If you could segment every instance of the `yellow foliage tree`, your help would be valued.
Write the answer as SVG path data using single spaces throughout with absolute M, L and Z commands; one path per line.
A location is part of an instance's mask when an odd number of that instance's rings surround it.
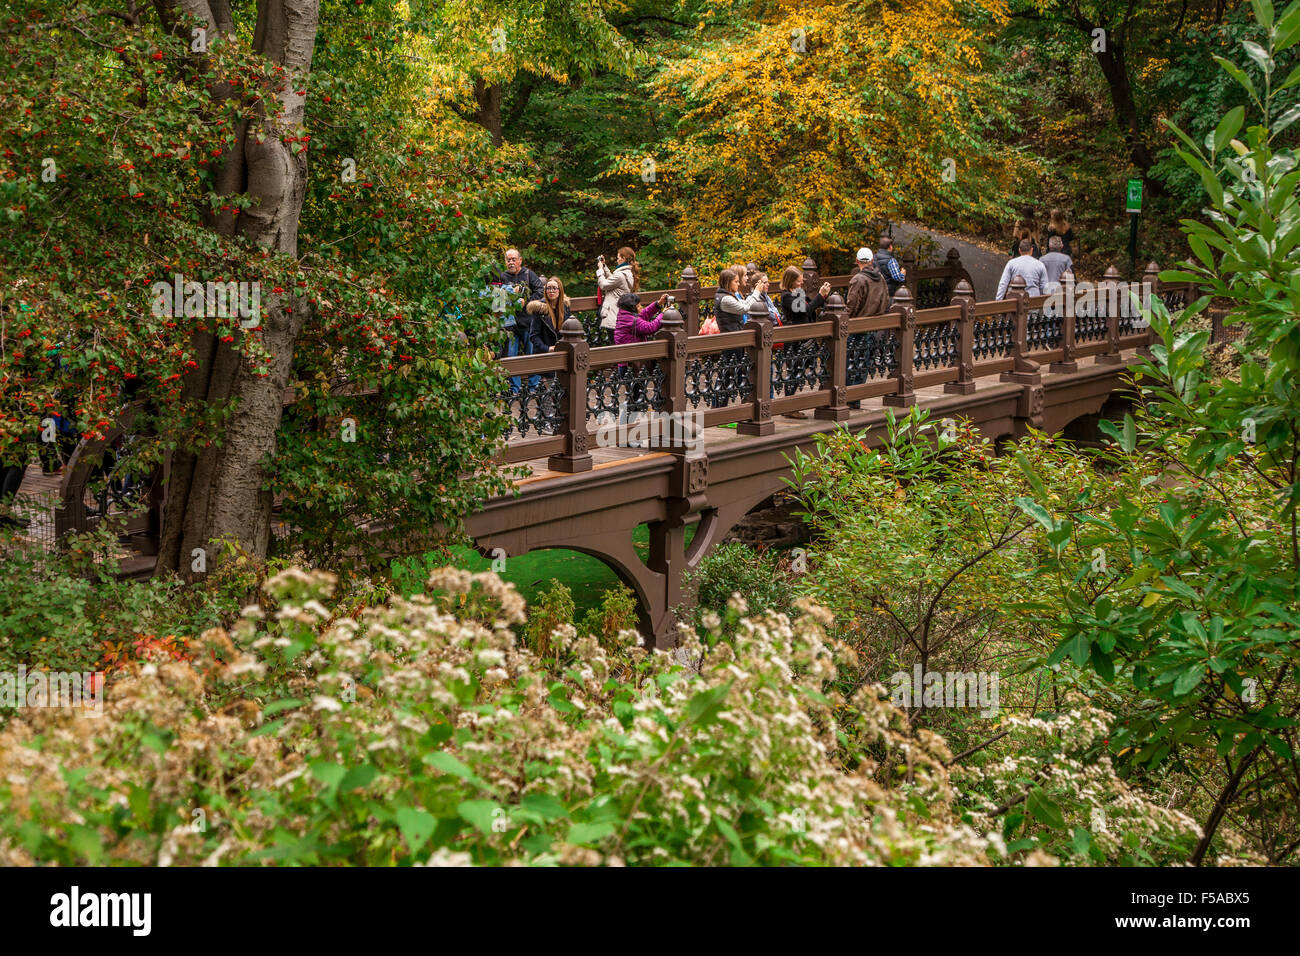
M 996 143 L 992 134 L 1009 119 L 1011 92 L 985 59 L 989 39 L 1006 18 L 1005 0 L 903 0 L 889 6 L 858 0 L 734 2 L 717 7 L 699 26 L 695 48 L 663 62 L 651 88 L 683 116 L 673 135 L 644 152 L 624 155 L 613 175 L 631 175 L 630 189 L 647 197 L 652 189 L 678 220 L 676 243 L 682 261 L 712 268 L 731 261 L 794 262 L 810 254 L 825 263 L 832 251 L 854 248 L 872 237 L 864 234 L 872 220 L 914 218 L 935 224 L 1002 216 L 1004 198 L 1031 160 Z

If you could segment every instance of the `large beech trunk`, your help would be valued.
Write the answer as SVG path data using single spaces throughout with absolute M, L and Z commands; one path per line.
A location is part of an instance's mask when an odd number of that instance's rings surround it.
M 180 450 L 172 455 L 167 477 L 158 572 L 177 571 L 190 578 L 195 549 L 203 549 L 209 565 L 217 559 L 220 540 L 231 541 L 255 557 L 265 557 L 271 533 L 271 495 L 264 489 L 264 461 L 274 450 L 296 342 L 311 309 L 305 299 L 271 292 L 264 281 L 261 298 L 266 311 L 259 334 L 272 357 L 268 377 L 253 375 L 242 357 L 210 333 L 195 334 L 192 342 L 197 364 L 184 381 L 183 394 L 188 401 L 229 410 L 220 433 L 198 452 Z M 252 121 L 253 129 L 241 129 L 235 147 L 226 154 L 216 184 L 220 194 L 247 194 L 255 203 L 241 215 L 213 214 L 208 225 L 221 235 L 242 237 L 286 255 L 297 255 L 298 223 L 305 194 L 307 163 L 305 151 L 296 153 L 282 141 L 288 130 L 304 121 L 305 97 L 298 94 L 310 69 L 319 18 L 319 0 L 259 0 L 254 45 L 271 63 L 285 67 L 283 84 L 275 93 L 285 109 L 280 116 Z M 205 18 L 212 30 L 229 33 L 235 29 L 227 0 L 157 0 L 164 23 L 176 23 L 177 11 Z M 234 95 L 225 83 L 212 87 L 214 97 Z

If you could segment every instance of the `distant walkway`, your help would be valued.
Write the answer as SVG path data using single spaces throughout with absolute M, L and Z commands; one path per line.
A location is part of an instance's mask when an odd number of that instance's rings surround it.
M 986 247 L 947 233 L 933 230 L 916 223 L 896 223 L 893 227 L 895 242 L 899 245 L 905 244 L 920 236 L 928 236 L 937 242 L 940 249 L 956 248 L 960 255 L 962 264 L 970 275 L 977 301 L 986 301 L 994 298 L 1003 268 L 1009 257 L 1005 253 L 991 251 Z

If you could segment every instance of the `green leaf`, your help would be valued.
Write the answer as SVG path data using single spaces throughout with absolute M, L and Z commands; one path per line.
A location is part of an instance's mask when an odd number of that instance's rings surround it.
M 313 762 L 310 766 L 310 771 L 313 777 L 326 784 L 329 791 L 336 790 L 346 774 L 345 768 L 334 762 L 321 760 Z
M 490 834 L 493 830 L 493 822 L 505 812 L 494 800 L 473 800 L 460 802 L 457 807 L 457 812 L 460 817 L 475 826 L 481 833 Z
M 571 826 L 565 838 L 568 843 L 578 845 L 594 843 L 615 832 L 614 824 L 610 822 L 600 822 L 596 823 L 578 823 Z
M 1185 670 L 1175 679 L 1172 690 L 1175 696 L 1181 696 L 1187 693 L 1200 683 L 1205 674 L 1205 668 L 1199 664 L 1195 664 Z
M 411 807 L 400 807 L 394 815 L 399 829 L 412 853 L 416 852 L 430 837 L 433 833 L 437 823 L 437 819 L 424 810 Z
M 466 765 L 453 755 L 442 751 L 426 754 L 422 757 L 423 762 L 439 770 L 481 787 L 487 788 L 487 784 Z
M 568 815 L 562 803 L 552 795 L 542 793 L 528 794 L 520 800 L 520 806 L 524 810 L 535 814 L 543 820 L 548 821 L 562 818 Z
M 366 786 L 378 775 L 378 770 L 373 764 L 365 763 L 352 768 L 348 771 L 339 783 L 338 789 L 343 792 L 349 792 Z
M 1032 499 L 1025 497 L 1019 497 L 1015 499 L 1015 504 L 1023 511 L 1032 517 L 1049 532 L 1055 530 L 1057 524 L 1048 511 Z
M 1051 800 L 1041 788 L 1036 788 L 1027 795 L 1026 808 L 1030 815 L 1043 824 L 1053 829 L 1064 829 L 1065 822 L 1060 809 L 1056 803 Z
M 1245 109 L 1241 106 L 1236 106 L 1225 115 L 1218 125 L 1214 133 L 1214 148 L 1216 152 L 1222 151 L 1240 130 L 1245 118 Z M 1212 262 L 1206 262 L 1207 265 L 1212 265 Z M 1201 261 L 1206 261 L 1203 257 Z
M 1080 855 L 1087 855 L 1091 847 L 1092 841 L 1092 837 L 1088 830 L 1080 827 L 1076 827 L 1073 832 L 1072 839 L 1072 844 L 1076 853 Z
M 706 726 L 714 720 L 722 708 L 733 682 L 729 682 L 713 687 L 695 694 L 687 704 L 685 722 L 689 725 Z

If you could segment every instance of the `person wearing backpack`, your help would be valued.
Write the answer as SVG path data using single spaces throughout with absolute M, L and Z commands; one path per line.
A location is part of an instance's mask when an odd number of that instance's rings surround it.
M 600 300 L 600 327 L 606 329 L 616 329 L 619 310 L 618 301 L 622 295 L 639 292 L 639 276 L 640 268 L 636 261 L 635 253 L 630 247 L 624 246 L 617 251 L 617 265 L 613 271 L 608 269 L 603 254 L 597 258 L 596 279 Z
M 878 271 L 884 276 L 887 286 L 889 301 L 886 306 L 886 311 L 898 289 L 906 283 L 906 271 L 899 263 L 893 252 L 893 241 L 891 237 L 886 236 L 880 238 L 878 243 L 879 247 L 874 258 Z

